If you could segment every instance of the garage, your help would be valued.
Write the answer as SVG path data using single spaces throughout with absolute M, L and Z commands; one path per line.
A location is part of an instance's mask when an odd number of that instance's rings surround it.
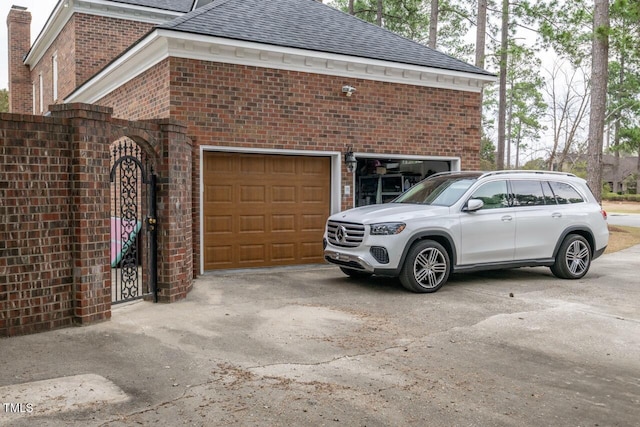
M 323 262 L 322 249 L 322 237 L 325 222 L 330 213 L 331 197 L 331 157 L 219 152 L 203 152 L 203 196 L 202 204 L 203 260 L 204 270 L 292 265 Z

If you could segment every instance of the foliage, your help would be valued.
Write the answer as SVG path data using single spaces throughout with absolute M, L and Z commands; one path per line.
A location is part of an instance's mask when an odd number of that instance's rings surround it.
M 8 101 L 9 103 L 8 96 L 8 91 L 5 89 L 0 89 L 0 112 L 8 112 L 9 110 L 9 106 Z

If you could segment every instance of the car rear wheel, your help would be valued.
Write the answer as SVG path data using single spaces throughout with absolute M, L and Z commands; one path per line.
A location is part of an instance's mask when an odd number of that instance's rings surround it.
M 363 271 L 348 268 L 344 267 L 340 267 L 340 270 L 349 277 L 358 279 L 359 278 L 367 278 L 372 276 L 372 273 L 370 273 Z
M 409 251 L 403 267 L 400 274 L 399 278 L 403 287 L 413 292 L 422 293 L 429 293 L 434 292 L 441 288 L 446 282 L 449 276 L 450 270 L 450 259 L 447 251 L 437 242 L 430 240 L 424 240 L 414 244 Z
M 551 267 L 551 271 L 556 277 L 566 279 L 577 279 L 581 278 L 588 272 L 591 262 L 591 248 L 589 242 L 582 236 L 575 234 L 568 235 L 561 245 L 555 259 L 555 263 Z

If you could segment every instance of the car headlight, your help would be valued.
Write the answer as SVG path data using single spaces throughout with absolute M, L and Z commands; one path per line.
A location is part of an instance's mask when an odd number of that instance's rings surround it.
M 406 223 L 379 223 L 377 224 L 372 224 L 370 234 L 373 235 L 393 235 L 398 234 L 404 230 L 406 226 Z

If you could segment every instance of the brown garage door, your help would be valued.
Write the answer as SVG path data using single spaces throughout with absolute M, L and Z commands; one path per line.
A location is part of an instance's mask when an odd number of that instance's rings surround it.
M 304 264 L 322 262 L 322 238 L 324 225 L 330 210 L 330 158 L 274 155 L 204 152 L 203 190 L 204 270 Z

